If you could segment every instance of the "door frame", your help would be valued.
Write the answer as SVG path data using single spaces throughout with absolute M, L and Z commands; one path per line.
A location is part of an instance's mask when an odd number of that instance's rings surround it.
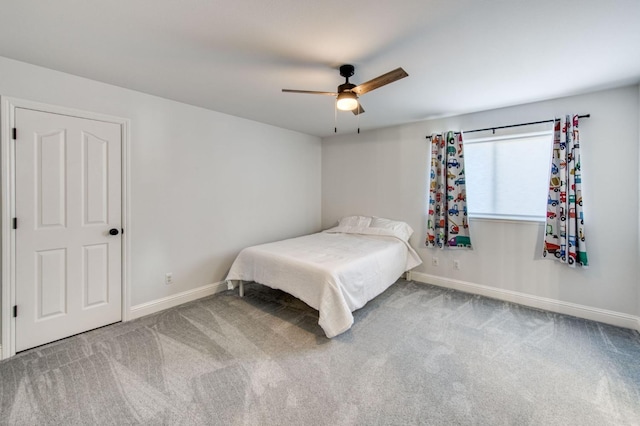
M 1 323 L 1 346 L 0 359 L 5 359 L 15 355 L 15 319 L 12 315 L 12 309 L 16 301 L 15 275 L 16 261 L 16 245 L 15 230 L 11 228 L 15 215 L 15 142 L 12 137 L 12 130 L 15 125 L 16 108 L 21 108 L 112 123 L 120 125 L 122 141 L 121 167 L 122 227 L 123 231 L 121 242 L 122 269 L 121 274 L 122 294 L 121 305 L 123 322 L 129 320 L 130 302 L 130 236 L 131 231 L 130 208 L 130 149 L 129 145 L 130 135 L 130 120 L 118 117 L 9 97 L 0 97 L 0 162 L 0 195 L 1 213 L 0 218 L 1 244 L 0 248 L 1 289 L 0 319 Z

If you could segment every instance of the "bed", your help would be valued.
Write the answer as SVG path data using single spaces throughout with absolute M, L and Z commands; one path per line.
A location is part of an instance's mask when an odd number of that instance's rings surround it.
M 251 281 L 287 292 L 319 311 L 319 324 L 329 339 L 349 329 L 353 323 L 353 312 L 384 291 L 406 272 L 422 263 L 408 241 L 413 231 L 406 223 L 377 217 L 349 216 L 340 220 L 338 226 L 315 234 L 249 247 L 242 250 L 234 261 L 226 279 L 230 290 L 239 285 L 241 297 L 243 293 L 242 281 Z

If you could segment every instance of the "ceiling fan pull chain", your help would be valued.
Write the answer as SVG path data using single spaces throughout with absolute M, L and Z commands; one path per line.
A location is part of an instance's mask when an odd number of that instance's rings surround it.
M 334 102 L 334 133 L 337 133 L 337 102 L 338 101 Z

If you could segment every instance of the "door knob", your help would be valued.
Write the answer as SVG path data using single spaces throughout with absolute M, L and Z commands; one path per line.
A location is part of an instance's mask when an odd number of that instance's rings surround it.
M 114 236 L 119 234 L 119 230 L 115 228 L 113 228 L 109 230 L 109 234 Z

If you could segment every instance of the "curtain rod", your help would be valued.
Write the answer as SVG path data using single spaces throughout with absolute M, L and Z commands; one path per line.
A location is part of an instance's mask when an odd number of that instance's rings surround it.
M 468 133 L 480 132 L 485 131 L 492 130 L 495 135 L 495 130 L 515 127 L 532 125 L 545 123 L 554 122 L 556 119 L 550 119 L 548 120 L 544 120 L 532 122 L 522 123 L 509 125 L 492 127 L 480 129 L 476 129 L 467 131 L 464 131 L 465 134 Z M 584 115 L 579 115 L 578 118 L 590 118 L 590 114 L 586 114 Z M 425 138 L 430 139 L 433 137 L 430 135 Z M 459 134 L 461 132 L 454 132 L 455 134 Z M 440 134 L 437 136 L 441 136 Z

